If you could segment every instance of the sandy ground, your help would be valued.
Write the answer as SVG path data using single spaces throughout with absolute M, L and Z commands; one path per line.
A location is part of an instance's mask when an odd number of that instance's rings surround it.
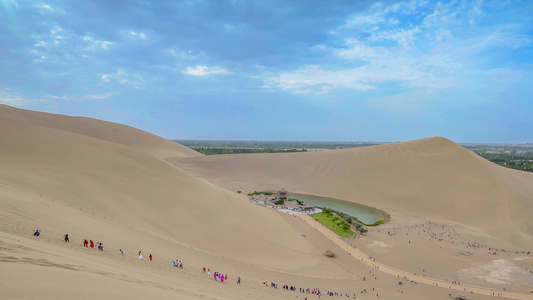
M 319 299 L 314 295 L 285 291 L 281 287 L 285 284 L 305 288 L 318 288 L 324 291 L 335 291 L 366 298 L 377 298 L 374 292 L 384 299 L 410 299 L 432 295 L 437 299 L 449 299 L 450 291 L 436 287 L 408 284 L 398 286 L 398 278 L 376 272 L 355 260 L 298 217 L 287 215 L 279 215 L 284 219 L 315 246 L 318 253 L 330 249 L 338 255 L 333 259 L 320 257 L 323 264 L 315 267 L 303 267 L 294 272 L 265 266 L 259 257 L 257 265 L 219 256 L 184 245 L 177 241 L 161 237 L 154 233 L 93 214 L 57 201 L 51 201 L 37 195 L 4 186 L 2 190 L 8 194 L 24 194 L 24 204 L 17 201 L 2 201 L 0 224 L 0 254 L 2 299 L 53 298 L 69 298 L 86 299 L 102 296 L 120 299 L 166 298 L 192 299 L 295 299 L 297 295 L 311 299 Z M 228 275 L 230 279 L 228 283 L 220 284 L 202 271 L 203 266 Z M 105 243 L 104 251 L 83 247 L 82 242 L 85 238 Z M 184 269 L 173 268 L 171 262 L 177 259 L 184 261 Z M 68 230 L 70 243 L 63 242 L 63 233 Z M 42 231 L 41 236 L 35 237 L 31 235 L 37 227 Z M 137 258 L 138 250 L 145 254 L 141 261 Z M 243 284 L 237 286 L 236 279 L 240 275 Z M 277 289 L 269 287 L 271 282 L 279 284 Z M 150 262 L 146 257 L 152 253 L 155 259 Z M 127 249 L 123 257 L 117 249 Z M 360 293 L 365 288 L 368 294 Z M 259 282 L 268 282 L 266 286 Z
M 331 298 L 370 299 L 449 299 L 462 292 L 440 286 L 412 282 L 384 272 L 388 267 L 426 278 L 455 281 L 491 289 L 506 296 L 521 292 L 524 300 L 533 286 L 532 257 L 509 250 L 529 244 L 531 222 L 529 218 L 531 176 L 494 167 L 456 148 L 453 143 L 440 139 L 369 149 L 360 152 L 340 151 L 316 156 L 270 155 L 206 158 L 131 127 L 84 118 L 74 118 L 0 107 L 0 299 L 93 299 L 97 297 L 123 299 L 318 299 L 317 295 L 301 293 L 300 288 L 342 293 Z M 365 236 L 340 243 L 301 218 L 251 204 L 247 197 L 236 193 L 236 189 L 277 189 L 281 186 L 300 192 L 341 198 L 366 184 L 368 188 L 356 196 L 363 202 L 384 210 L 392 216 L 391 222 L 372 230 Z M 421 165 L 411 168 L 402 183 L 425 176 L 440 180 L 440 185 L 430 179 L 424 182 L 430 188 L 399 187 L 388 174 L 373 186 L 371 180 L 380 173 L 366 165 L 370 160 L 403 169 L 406 162 L 422 161 Z M 460 203 L 459 194 L 465 192 L 471 203 L 457 205 L 470 220 L 462 222 L 456 215 L 457 206 L 450 212 L 422 203 L 432 188 L 437 195 L 451 185 L 459 184 L 456 189 L 445 194 Z M 356 259 L 354 250 L 361 251 L 381 264 L 381 270 Z M 222 284 L 203 272 L 203 267 L 229 275 L 229 282 Z M 104 251 L 83 247 L 83 238 L 104 243 Z M 466 292 L 469 299 L 487 299 L 491 297 Z M 172 262 L 177 259 L 184 262 L 184 269 L 172 268 Z M 426 169 L 429 161 L 431 168 L 449 175 L 436 176 Z M 361 170 L 371 171 L 369 178 L 357 179 Z M 515 230 L 504 238 L 500 238 L 502 228 Z M 489 197 L 485 204 L 493 206 L 479 208 L 481 197 Z M 476 196 L 476 191 L 491 185 L 495 187 Z M 322 254 L 328 249 L 337 256 L 331 259 Z M 283 285 L 295 286 L 297 291 L 282 290 Z M 41 229 L 41 237 L 32 236 L 35 229 Z M 64 233 L 69 233 L 70 243 L 63 242 Z M 477 235 L 492 244 L 472 239 Z M 492 212 L 503 207 L 505 215 Z M 142 251 L 144 258 L 138 260 L 137 251 Z M 457 169 L 455 158 L 465 169 Z M 482 223 L 497 215 L 493 223 Z M 150 253 L 154 256 L 153 262 L 146 259 Z M 278 176 L 281 166 L 287 171 Z M 372 201 L 378 195 L 386 199 Z M 382 191 L 387 182 L 392 186 Z

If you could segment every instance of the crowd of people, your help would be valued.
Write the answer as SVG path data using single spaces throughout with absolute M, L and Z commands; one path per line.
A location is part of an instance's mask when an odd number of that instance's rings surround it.
M 357 299 L 357 293 L 340 292 L 336 291 L 322 290 L 318 288 L 296 288 L 295 286 L 284 284 L 282 287 L 283 290 L 300 293 L 305 294 L 310 294 L 318 296 L 319 298 L 324 295 L 325 296 L 341 296 L 349 298 L 353 295 L 353 299 Z M 268 281 L 261 281 L 260 284 L 267 287 L 269 286 L 272 288 L 278 288 L 278 284 L 273 282 L 268 283 Z M 367 289 L 362 289 L 360 293 L 365 294 L 367 293 Z M 295 296 L 299 299 L 299 293 Z M 372 288 L 372 291 L 375 292 L 375 288 Z M 377 292 L 376 295 L 379 299 L 379 295 Z M 307 297 L 304 298 L 307 300 Z M 240 277 L 239 280 L 240 283 Z
M 175 267 L 183 269 L 183 262 L 181 260 L 175 259 L 177 260 L 173 261 L 173 267 Z
M 323 296 L 344 296 L 350 298 L 352 294 L 354 299 L 356 299 L 358 293 L 353 293 L 324 290 L 316 288 L 296 288 L 296 286 L 284 284 L 282 287 L 283 290 L 305 294 L 311 294 L 319 297 Z M 453 231 L 446 232 L 444 226 L 441 228 L 444 232 L 437 233 L 432 232 L 430 227 L 421 230 L 423 232 L 430 236 L 430 239 L 437 239 L 440 241 L 445 241 L 445 236 L 448 242 L 454 244 L 459 241 L 457 234 Z M 407 234 L 414 230 L 419 226 L 426 227 L 423 223 L 422 225 L 407 226 L 402 228 L 393 228 L 386 233 L 390 236 L 393 236 L 401 232 L 402 230 L 407 229 Z M 214 280 L 221 283 L 228 283 L 228 274 L 225 275 L 219 272 L 213 272 L 213 278 Z M 460 241 L 459 244 L 466 244 L 467 248 L 480 248 L 484 247 L 476 243 Z M 95 248 L 95 243 L 91 240 L 83 239 L 83 247 L 88 248 Z M 183 269 L 183 262 L 177 259 L 172 262 L 174 267 Z M 98 250 L 103 251 L 104 247 L 104 243 L 98 242 L 96 244 Z M 203 273 L 211 274 L 211 269 L 203 267 Z M 33 235 L 38 238 L 41 234 L 41 230 L 36 230 Z M 70 241 L 69 235 L 66 232 L 64 237 L 65 243 Z M 278 288 L 278 284 L 271 281 L 270 286 L 272 288 Z M 362 289 L 359 294 L 366 294 L 368 293 L 366 289 Z M 456 285 L 460 285 L 460 282 L 456 281 L 452 281 L 449 283 Z M 372 291 L 379 299 L 379 294 L 372 287 Z M 261 284 L 268 287 L 269 285 L 267 281 L 262 281 Z M 119 254 L 124 255 L 125 251 L 124 249 L 119 249 Z M 241 284 L 241 277 L 238 277 L 236 284 Z M 138 254 L 139 259 L 143 258 L 141 250 Z M 153 260 L 152 254 L 149 254 L 149 261 Z M 370 274 L 376 279 L 374 274 L 372 274 L 372 270 L 369 270 Z M 531 257 L 531 251 L 526 254 Z M 363 277 L 362 281 L 366 281 L 366 277 Z M 369 257 L 370 260 L 375 261 L 372 257 Z M 525 269 L 531 273 L 533 273 L 533 271 Z M 304 300 L 308 300 L 306 296 Z M 299 298 L 298 293 L 296 298 Z
M 289 291 L 298 292 L 306 294 L 312 294 L 320 297 L 320 296 L 324 295 L 331 296 L 344 296 L 349 297 L 349 293 L 342 293 L 330 291 L 322 291 L 317 288 L 301 288 L 297 289 L 295 286 L 283 285 L 283 289 Z M 104 251 L 104 244 L 100 242 L 95 243 L 91 240 L 83 239 L 83 247 L 88 248 L 94 248 L 96 244 L 97 250 Z M 223 283 L 228 283 L 228 275 L 217 272 L 213 272 L 213 279 L 218 282 Z M 183 261 L 177 259 L 172 262 L 172 266 L 183 269 Z M 212 273 L 210 268 L 203 267 L 203 272 L 209 275 Z M 69 235 L 65 232 L 64 239 L 66 243 L 70 241 Z M 41 230 L 36 230 L 33 236 L 39 237 L 41 233 Z M 124 255 L 126 251 L 122 247 L 119 251 L 120 255 Z M 271 282 L 270 286 L 274 288 L 278 288 L 278 284 Z M 138 258 L 141 259 L 143 258 L 142 251 L 138 251 Z M 241 285 L 241 279 L 240 275 L 237 279 L 236 284 Z M 149 260 L 152 262 L 153 258 L 152 254 L 149 254 Z M 268 285 L 268 282 L 262 282 L 263 285 Z M 356 299 L 355 292 L 354 295 L 354 299 Z M 364 291 L 366 292 L 366 288 Z

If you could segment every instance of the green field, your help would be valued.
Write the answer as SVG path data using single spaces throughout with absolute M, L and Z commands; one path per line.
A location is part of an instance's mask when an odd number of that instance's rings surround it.
M 353 237 L 355 234 L 351 229 L 345 230 L 342 225 L 348 224 L 338 217 L 334 215 L 330 214 L 329 215 L 324 212 L 310 215 L 313 218 L 334 232 L 340 236 L 346 238 Z

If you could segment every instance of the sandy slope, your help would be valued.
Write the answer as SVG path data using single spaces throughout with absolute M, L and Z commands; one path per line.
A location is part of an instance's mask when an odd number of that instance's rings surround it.
M 11 185 L 1 184 L 0 225 L 0 299 L 86 299 L 103 298 L 126 299 L 295 299 L 295 295 L 317 299 L 314 295 L 289 292 L 264 286 L 261 281 L 293 285 L 299 287 L 355 293 L 360 297 L 377 298 L 376 293 L 383 299 L 426 299 L 430 296 L 434 299 L 449 299 L 449 290 L 425 285 L 414 285 L 406 281 L 404 286 L 398 287 L 398 278 L 380 273 L 358 262 L 297 218 L 285 215 L 281 217 L 304 235 L 318 250 L 331 249 L 339 256 L 333 260 L 327 259 L 337 268 L 332 272 L 329 266 L 298 271 L 300 275 L 290 275 L 282 271 L 268 270 L 192 249 L 173 239 L 169 240 L 138 227 L 132 228 L 126 224 L 69 205 Z M 226 284 L 217 283 L 208 275 L 201 272 L 203 266 L 229 275 L 231 281 Z M 84 238 L 102 242 L 106 245 L 103 252 L 81 246 Z M 171 261 L 175 259 L 183 260 L 185 269 L 171 268 Z M 66 227 L 71 237 L 71 243 L 63 243 L 62 236 Z M 41 237 L 33 237 L 32 233 L 38 227 L 42 232 Z M 255 259 L 258 264 L 271 257 L 264 255 Z M 136 252 L 142 250 L 145 256 L 143 260 L 138 260 Z M 154 261 L 145 260 L 148 253 L 154 254 Z M 240 276 L 244 281 L 240 286 L 236 284 L 235 279 Z M 124 256 L 118 254 L 119 247 L 127 250 Z M 370 292 L 361 296 L 360 291 L 364 289 Z M 489 299 L 478 295 L 475 299 Z M 338 295 L 332 299 L 345 299 Z
M 179 161 L 179 165 L 189 171 L 231 189 L 277 189 L 284 187 L 291 191 L 327 196 L 374 206 L 393 214 L 397 212 L 406 213 L 436 221 L 444 221 L 461 225 L 469 229 L 469 233 L 484 242 L 498 241 L 499 247 L 529 247 L 533 242 L 533 221 L 528 217 L 533 211 L 533 174 L 505 169 L 487 161 L 447 139 L 437 137 L 407 142 L 352 149 L 303 153 L 243 155 L 204 156 Z
M 0 118 L 22 121 L 27 123 L 80 134 L 127 146 L 150 153 L 162 158 L 173 157 L 190 157 L 199 156 L 199 153 L 189 148 L 150 133 L 125 125 L 83 117 L 75 117 L 20 109 L 0 104 Z
M 28 124 L 12 120 L 0 119 L 0 181 L 33 191 L 99 214 L 138 226 L 165 236 L 177 239 L 190 245 L 228 257 L 238 257 L 242 260 L 249 261 L 266 254 L 278 254 L 282 258 L 264 262 L 287 267 L 316 265 L 312 247 L 296 232 L 288 227 L 278 214 L 250 204 L 244 197 L 224 191 L 206 181 L 195 178 L 151 155 L 134 149 L 81 135 Z M 258 248 L 251 252 L 249 247 L 241 247 L 253 244 Z

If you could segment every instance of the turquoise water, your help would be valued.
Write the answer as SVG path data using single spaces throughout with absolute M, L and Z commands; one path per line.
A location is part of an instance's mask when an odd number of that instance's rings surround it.
M 376 222 L 380 220 L 387 220 L 383 213 L 376 209 L 371 207 L 359 204 L 336 199 L 304 194 L 288 193 L 288 197 L 297 199 L 308 203 L 315 206 L 332 208 L 333 209 L 356 217 L 363 222 L 367 224 L 371 224 Z

